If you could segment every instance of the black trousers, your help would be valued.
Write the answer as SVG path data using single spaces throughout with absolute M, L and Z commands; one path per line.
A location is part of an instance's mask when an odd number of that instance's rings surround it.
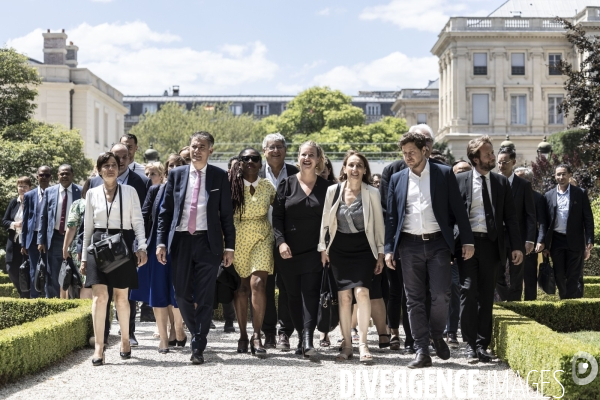
M 289 312 L 293 325 L 300 337 L 302 331 L 305 330 L 311 332 L 315 330 L 317 323 L 317 316 L 319 307 L 320 289 L 322 274 L 322 269 L 317 272 L 312 272 L 298 275 L 293 273 L 280 271 L 280 275 L 284 282 L 286 288 Z
M 461 307 L 460 322 L 463 341 L 468 343 L 473 349 L 479 348 L 487 349 L 491 341 L 492 329 L 492 317 L 494 294 L 500 262 L 500 256 L 497 241 L 490 241 L 489 239 L 475 236 L 475 252 L 473 257 L 467 260 L 457 257 L 461 287 Z
M 580 284 L 579 282 L 582 271 L 583 263 L 582 264 L 583 251 L 573 251 L 568 248 L 567 236 L 553 231 L 552 243 L 550 250 L 552 260 L 556 283 L 559 293 L 560 299 L 569 299 L 582 297 L 583 291 L 579 288 Z
M 508 266 L 508 279 L 505 273 L 505 269 L 502 265 L 498 272 L 496 288 L 501 301 L 521 301 L 523 290 L 524 268 L 524 262 L 518 265 L 514 265 L 512 262 L 512 257 L 510 249 L 506 249 L 506 254 Z M 524 255 L 525 253 L 524 248 L 522 250 Z
M 113 289 L 112 285 L 107 287 L 108 293 L 108 298 L 106 316 L 105 322 L 104 343 L 108 343 L 108 338 L 111 326 L 110 314 L 111 304 L 113 297 Z M 136 301 L 129 300 L 130 311 L 129 320 L 129 333 L 130 339 L 135 333 L 136 307 Z M 118 321 L 118 314 L 119 313 L 115 312 L 115 316 Z M 131 290 L 130 288 L 129 293 L 130 295 Z
M 294 332 L 294 325 L 290 315 L 288 303 L 288 296 L 286 290 L 285 284 L 277 267 L 275 267 L 274 274 L 268 275 L 266 289 L 266 307 L 262 330 L 266 334 L 272 334 L 274 335 L 284 333 L 289 337 Z M 275 285 L 279 289 L 278 308 L 275 304 Z M 277 332 L 277 322 L 280 325 L 279 332 Z
M 411 330 L 407 307 L 407 300 L 405 291 L 401 265 L 401 261 L 397 258 L 395 270 L 385 268 L 389 284 L 389 297 L 387 303 L 387 313 L 388 327 L 391 329 L 398 329 L 401 321 L 406 336 L 405 341 L 405 346 L 412 346 L 414 343 Z M 427 317 L 429 320 L 431 305 L 431 294 L 429 290 L 429 278 L 427 275 L 427 284 L 428 289 L 426 293 L 426 309 Z
M 171 247 L 172 271 L 176 300 L 184 321 L 192 335 L 191 347 L 194 352 L 204 352 L 207 342 L 206 338 L 209 331 L 213 310 L 214 294 L 218 268 L 221 262 L 222 254 L 215 254 L 211 252 L 207 234 L 192 235 L 182 232 L 176 232 Z
M 23 256 L 20 252 L 22 247 L 17 243 L 13 243 L 13 248 L 12 261 L 6 262 L 6 266 L 7 272 L 11 281 L 19 294 L 20 298 L 30 298 L 30 292 L 28 291 L 23 292 L 20 290 L 19 271 L 20 267 L 24 260 Z
M 535 301 L 537 298 L 537 289 L 538 267 L 538 253 L 532 253 L 524 257 L 524 301 Z

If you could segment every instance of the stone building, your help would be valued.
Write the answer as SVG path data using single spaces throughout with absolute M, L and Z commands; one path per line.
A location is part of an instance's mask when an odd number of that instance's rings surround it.
M 426 124 L 430 126 L 435 133 L 439 128 L 439 78 L 428 83 L 425 88 L 415 89 L 402 89 L 391 109 L 397 117 L 406 119 L 408 126 L 419 124 Z
M 61 124 L 70 129 L 78 129 L 84 142 L 84 151 L 87 157 L 95 159 L 99 153 L 107 150 L 113 142 L 117 142 L 124 131 L 124 119 L 127 109 L 122 105 L 123 96 L 120 92 L 87 69 L 78 67 L 77 54 L 79 49 L 71 42 L 67 46 L 67 34 L 63 31 L 59 33 L 51 33 L 49 29 L 43 36 L 44 40 L 44 62 L 30 59 L 30 64 L 37 69 L 42 79 L 42 83 L 38 88 L 38 95 L 35 100 L 37 107 L 33 118 L 44 122 Z
M 519 162 L 535 160 L 537 146 L 544 136 L 566 129 L 568 121 L 556 108 L 565 96 L 564 78 L 555 66 L 561 59 L 578 65 L 578 57 L 572 45 L 566 41 L 562 25 L 553 18 L 557 15 L 583 25 L 587 31 L 597 31 L 600 27 L 600 0 L 508 0 L 487 17 L 452 17 L 440 33 L 431 52 L 439 58 L 439 128 L 436 140 L 447 140 L 455 156 L 459 158 L 466 156 L 466 144 L 472 138 L 485 133 L 492 136 L 496 147 L 509 135 L 517 150 Z

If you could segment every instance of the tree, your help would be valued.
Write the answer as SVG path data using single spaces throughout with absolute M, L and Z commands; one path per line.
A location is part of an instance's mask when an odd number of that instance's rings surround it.
M 141 150 L 137 154 L 138 161 L 143 161 L 143 152 L 152 145 L 159 153 L 163 161 L 170 153 L 178 153 L 180 148 L 189 145 L 189 138 L 193 132 L 204 130 L 210 132 L 215 138 L 215 148 L 222 157 L 227 158 L 228 152 L 236 155 L 244 145 L 250 145 L 263 140 L 256 128 L 256 123 L 252 116 L 246 114 L 238 116 L 233 115 L 229 110 L 229 104 L 212 105 L 200 104 L 189 110 L 183 105 L 172 102 L 163 105 L 158 112 L 142 116 L 140 122 L 132 128 L 130 133 L 135 134 L 138 138 L 138 144 Z M 219 155 L 214 156 L 218 159 Z
M 74 172 L 74 180 L 80 182 L 88 177 L 93 167 L 91 160 L 85 158 L 83 147 L 83 141 L 78 131 L 65 129 L 62 125 L 54 125 L 33 121 L 9 126 L 0 132 L 0 177 L 0 210 L 6 210 L 10 199 L 16 196 L 16 182 L 19 176 L 28 176 L 32 178 L 32 182 L 36 182 L 35 177 L 39 166 L 46 165 L 52 168 L 54 179 L 59 165 L 64 163 L 72 165 Z M 0 242 L 4 243 L 6 239 L 6 231 L 1 229 Z
M 441 142 L 435 142 L 433 146 L 433 148 L 439 150 L 444 157 L 446 158 L 446 161 L 448 165 L 452 166 L 456 159 L 452 152 L 452 151 L 448 146 L 447 142 L 443 141 L 439 141 Z
M 0 48 L 0 130 L 8 126 L 25 122 L 32 116 L 36 106 L 34 102 L 37 93 L 36 86 L 41 83 L 41 79 L 34 67 L 29 66 L 27 57 L 20 54 L 11 48 Z

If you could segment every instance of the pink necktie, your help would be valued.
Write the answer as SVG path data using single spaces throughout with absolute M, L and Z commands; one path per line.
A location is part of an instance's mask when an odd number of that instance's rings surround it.
M 197 206 L 201 181 L 201 171 L 196 170 L 196 176 L 197 174 L 195 185 L 193 191 L 191 203 L 189 219 L 188 226 L 188 230 L 190 234 L 194 234 L 196 230 L 196 226 Z

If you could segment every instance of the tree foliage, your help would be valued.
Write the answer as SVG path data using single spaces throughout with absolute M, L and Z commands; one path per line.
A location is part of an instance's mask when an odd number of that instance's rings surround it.
M 152 145 L 158 151 L 163 161 L 170 153 L 177 153 L 183 147 L 189 145 L 189 139 L 192 133 L 198 131 L 209 131 L 215 138 L 215 149 L 219 152 L 233 151 L 237 153 L 247 143 L 262 141 L 262 136 L 256 132 L 256 124 L 252 116 L 248 115 L 235 116 L 229 110 L 228 104 L 212 105 L 201 104 L 194 106 L 191 110 L 187 110 L 185 106 L 172 102 L 163 105 L 156 113 L 143 115 L 139 123 L 131 129 L 131 133 L 137 136 L 140 149 L 137 154 L 138 161 L 143 162 L 143 152 Z
M 34 67 L 29 66 L 27 57 L 20 54 L 11 48 L 0 48 L 0 130 L 8 126 L 25 122 L 32 116 L 37 104 L 33 102 L 37 94 L 36 86 L 41 83 L 41 79 Z

